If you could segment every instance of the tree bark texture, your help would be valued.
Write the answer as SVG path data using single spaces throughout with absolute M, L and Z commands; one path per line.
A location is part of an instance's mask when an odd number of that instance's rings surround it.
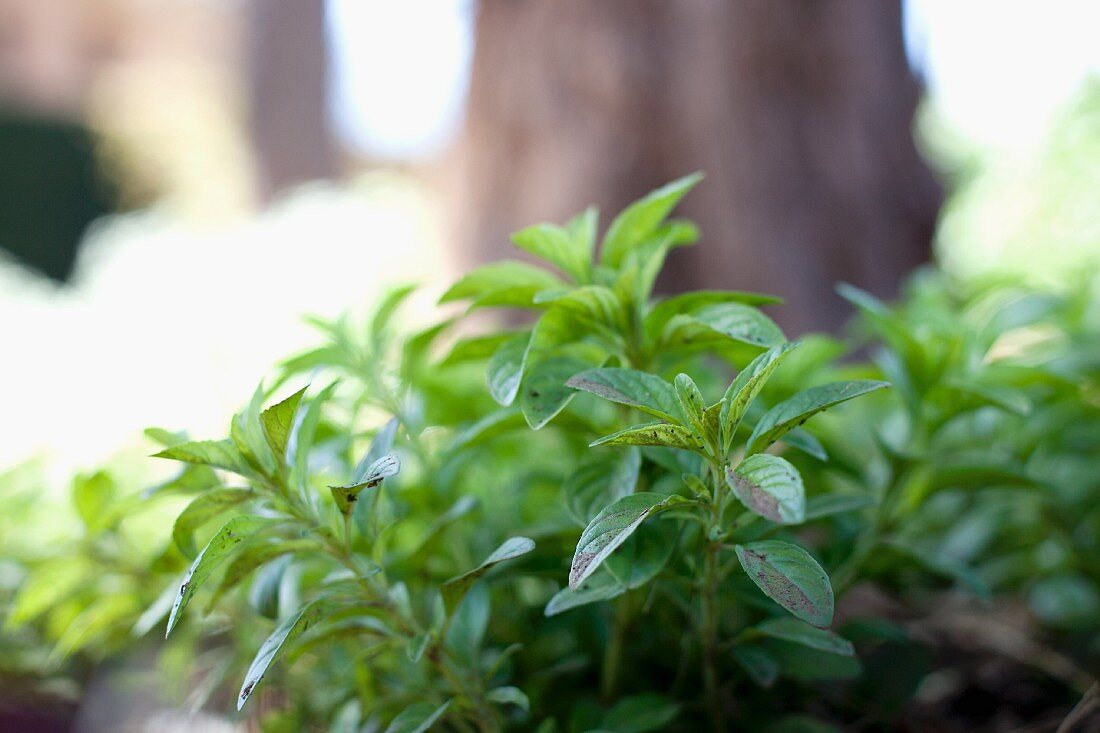
M 464 242 L 483 260 L 507 254 L 509 233 L 535 221 L 562 221 L 595 202 L 607 218 L 643 193 L 687 172 L 705 170 L 708 178 L 688 197 L 679 212 L 701 224 L 703 241 L 670 257 L 664 287 L 756 289 L 781 295 L 788 301 L 772 313 L 790 332 L 837 328 L 850 311 L 833 290 L 842 279 L 884 296 L 892 296 L 905 273 L 927 259 L 943 192 L 913 143 L 911 125 L 920 90 L 905 57 L 899 0 L 481 0 L 467 120 L 461 151 L 464 183 L 458 206 Z

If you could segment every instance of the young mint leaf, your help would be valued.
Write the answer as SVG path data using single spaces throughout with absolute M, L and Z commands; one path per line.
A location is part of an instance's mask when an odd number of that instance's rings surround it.
M 782 303 L 781 298 L 759 293 L 740 291 L 717 291 L 712 290 L 690 292 L 668 298 L 659 302 L 649 311 L 644 320 L 644 326 L 647 337 L 650 341 L 657 341 L 669 320 L 678 315 L 691 313 L 707 305 L 731 303 L 737 303 L 748 306 L 756 306 Z
M 510 406 L 517 396 L 524 373 L 528 349 L 531 338 L 528 334 L 520 334 L 503 343 L 493 355 L 488 364 L 487 381 L 490 394 L 497 403 L 503 406 Z
M 223 525 L 199 554 L 189 568 L 180 587 L 171 611 L 167 625 L 166 638 L 171 633 L 196 590 L 203 585 L 215 569 L 245 541 L 258 531 L 275 524 L 277 520 L 258 516 L 243 515 L 232 518 Z
M 781 344 L 786 340 L 782 331 L 770 318 L 754 307 L 735 302 L 728 302 L 702 306 L 689 314 L 677 315 L 670 319 L 665 328 L 663 338 L 666 345 L 673 346 L 718 340 L 724 338 L 758 347 L 768 348 Z
M 587 526 L 600 510 L 609 503 L 634 492 L 639 476 L 641 464 L 641 452 L 634 447 L 615 452 L 594 452 L 583 460 L 573 473 L 568 476 L 562 486 L 563 503 L 569 516 L 582 527 Z
M 686 416 L 698 435 L 704 436 L 708 434 L 704 418 L 704 414 L 706 410 L 706 404 L 701 392 L 689 375 L 680 372 L 674 380 L 674 389 L 682 414 Z
M 782 541 L 769 540 L 736 546 L 736 553 L 741 565 L 750 578 L 766 595 L 795 616 L 819 628 L 826 628 L 831 624 L 834 611 L 834 601 L 832 589 L 827 575 L 817 562 L 802 548 Z
M 365 473 L 358 482 L 351 485 L 341 486 L 329 486 L 332 495 L 337 506 L 341 513 L 346 515 L 350 513 L 354 504 L 362 490 L 375 487 L 382 483 L 384 479 L 397 475 L 400 470 L 400 461 L 395 454 L 388 454 L 383 456 L 370 465 Z
M 619 446 L 627 445 L 632 446 L 664 446 L 697 452 L 706 452 L 706 445 L 689 430 L 681 426 L 659 423 L 653 423 L 644 425 L 634 426 L 600 438 L 590 444 L 590 448 L 602 445 Z
M 245 460 L 234 443 L 228 440 L 216 441 L 194 441 L 180 444 L 163 450 L 152 456 L 158 458 L 163 458 L 219 468 L 247 477 L 255 475 L 255 471 Z
M 584 282 L 588 277 L 591 264 L 591 252 L 587 249 L 583 240 L 573 236 L 563 228 L 549 224 L 537 224 L 512 234 L 512 241 L 518 247 L 558 267 L 577 282 Z
M 596 516 L 581 535 L 571 565 L 569 577 L 569 588 L 575 591 L 603 562 L 613 552 L 622 545 L 646 518 L 675 504 L 687 501 L 681 497 L 650 492 L 640 492 L 622 498 L 609 505 Z
M 570 378 L 566 383 L 569 387 L 595 394 L 609 401 L 630 406 L 664 420 L 669 423 L 679 423 L 682 419 L 679 403 L 675 390 L 669 383 L 657 376 L 637 370 L 622 368 L 602 368 L 584 371 Z
M 534 430 L 538 430 L 552 420 L 566 406 L 576 393 L 567 383 L 571 377 L 587 368 L 589 364 L 576 358 L 567 356 L 550 357 L 534 366 L 526 376 L 520 396 L 520 407 L 529 426 Z
M 799 346 L 800 342 L 788 342 L 772 348 L 758 356 L 743 369 L 731 383 L 723 398 L 720 417 L 724 439 L 724 445 L 727 450 L 749 405 L 760 392 L 767 380 L 787 355 Z
M 611 223 L 604 237 L 601 254 L 601 262 L 612 267 L 618 267 L 631 249 L 646 240 L 660 225 L 684 196 L 702 179 L 702 174 L 696 173 L 677 180 L 653 191 L 643 198 L 624 209 Z
M 281 466 L 285 460 L 287 447 L 298 407 L 307 388 L 305 387 L 278 403 L 261 412 L 259 418 L 262 430 L 267 443 L 276 459 L 277 463 Z
M 323 602 L 316 601 L 309 604 L 297 613 L 283 620 L 263 643 L 249 667 L 237 699 L 237 709 L 241 710 L 253 693 L 270 666 L 281 654 L 285 647 L 310 628 L 326 614 L 327 608 Z
M 769 410 L 757 424 L 747 443 L 747 450 L 749 454 L 761 452 L 792 429 L 799 426 L 815 414 L 846 401 L 888 386 L 886 382 L 867 380 L 858 380 L 847 382 L 837 382 L 811 388 L 798 393 Z
M 613 599 L 624 593 L 629 589 L 607 572 L 586 579 L 575 591 L 567 586 L 556 593 L 547 604 L 544 610 L 544 616 L 550 617 L 581 606 Z
M 534 549 L 536 543 L 525 537 L 513 537 L 504 542 L 477 567 L 461 575 L 447 581 L 440 587 L 447 615 L 452 614 L 473 584 L 496 565 L 502 562 L 522 556 Z
M 783 458 L 769 454 L 755 454 L 745 459 L 735 468 L 727 468 L 726 479 L 735 496 L 751 511 L 773 522 L 780 524 L 799 524 L 805 520 L 806 501 L 802 478 L 796 468 Z
M 193 559 L 197 553 L 193 535 L 194 531 L 218 515 L 253 497 L 254 493 L 248 489 L 223 488 L 209 491 L 198 496 L 178 515 L 173 527 L 172 536 L 177 548 L 188 558 Z
M 531 307 L 535 295 L 541 291 L 565 287 L 565 283 L 546 270 L 522 262 L 505 260 L 480 267 L 470 272 L 453 285 L 440 299 L 440 304 L 461 300 L 472 301 L 471 308 L 490 306 Z

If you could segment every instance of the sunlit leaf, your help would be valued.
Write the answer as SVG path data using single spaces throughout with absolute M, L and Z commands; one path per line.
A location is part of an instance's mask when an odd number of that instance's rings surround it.
M 193 536 L 194 531 L 217 516 L 253 497 L 254 493 L 250 489 L 225 488 L 208 491 L 202 494 L 195 499 L 178 515 L 173 527 L 172 536 L 177 548 L 187 557 L 193 559 L 197 552 Z
M 259 417 L 264 436 L 275 458 L 280 464 L 285 460 L 287 447 L 299 405 L 307 388 L 303 388 L 282 401 L 261 412 Z
M 166 637 L 171 633 L 196 590 L 203 585 L 217 567 L 254 533 L 274 523 L 273 519 L 251 515 L 243 515 L 232 518 L 222 526 L 192 563 L 180 587 L 169 617 L 166 633 Z
M 563 228 L 549 224 L 536 224 L 512 234 L 512 242 L 519 248 L 555 265 L 578 282 L 584 281 L 587 277 L 591 259 L 591 252 L 587 250 L 583 238 L 574 237 Z
M 316 623 L 325 614 L 326 606 L 321 602 L 313 602 L 294 615 L 288 617 L 278 624 L 270 636 L 264 641 L 252 662 L 246 674 L 237 699 L 237 709 L 241 710 L 251 696 L 271 665 L 281 654 L 286 646 Z

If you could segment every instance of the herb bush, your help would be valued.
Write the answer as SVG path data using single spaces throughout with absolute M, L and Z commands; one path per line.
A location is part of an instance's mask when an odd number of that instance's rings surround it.
M 326 343 L 286 361 L 230 425 L 229 438 L 197 441 L 159 429 L 148 433 L 181 468 L 173 480 L 137 495 L 120 491 L 106 472 L 78 478 L 72 492 L 84 533 L 46 558 L 23 552 L 26 579 L 0 587 L 13 597 L 5 622 L 25 668 L 45 675 L 63 659 L 95 661 L 165 628 L 164 679 L 192 679 L 189 705 L 241 709 L 268 730 L 486 731 L 825 730 L 849 724 L 895 726 L 920 681 L 942 662 L 925 656 L 913 623 L 935 617 L 946 596 L 1025 602 L 1041 625 L 1032 644 L 1060 649 L 1062 666 L 1022 660 L 1055 676 L 1068 708 L 1096 654 L 1100 473 L 1093 449 L 1100 437 L 1100 345 L 1096 296 L 1085 286 L 1061 297 L 1000 284 L 964 293 L 934 273 L 916 277 L 906 300 L 894 309 L 849 286 L 840 290 L 861 311 L 847 343 L 819 335 L 791 342 L 760 308 L 779 300 L 755 293 L 711 290 L 655 299 L 652 290 L 667 253 L 698 238 L 693 224 L 668 217 L 699 177 L 690 176 L 655 191 L 614 217 L 601 238 L 592 208 L 563 226 L 540 224 L 516 233 L 514 244 L 548 265 L 503 261 L 471 271 L 442 296 L 467 312 L 404 336 L 394 316 L 413 288 L 393 290 L 366 323 L 318 322 Z M 133 541 L 128 525 L 181 500 L 188 501 L 154 548 Z M 529 325 L 468 335 L 486 322 L 470 313 L 487 308 L 534 310 Z M 858 595 L 870 588 L 891 600 L 889 608 L 863 607 Z

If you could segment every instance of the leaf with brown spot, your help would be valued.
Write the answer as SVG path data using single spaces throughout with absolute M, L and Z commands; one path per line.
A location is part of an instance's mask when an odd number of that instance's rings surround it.
M 745 459 L 735 468 L 727 467 L 726 479 L 735 496 L 751 511 L 777 524 L 798 524 L 804 522 L 806 505 L 805 492 L 801 476 L 796 468 L 783 458 L 769 454 L 755 454 Z
M 663 446 L 698 452 L 705 451 L 705 444 L 689 430 L 681 426 L 659 423 L 635 426 L 600 438 L 590 444 L 590 448 L 602 445 L 621 446 Z
M 278 520 L 252 515 L 240 515 L 232 518 L 223 525 L 194 560 L 185 577 L 172 608 L 167 625 L 166 638 L 171 632 L 196 590 L 208 579 L 216 567 L 235 551 L 239 545 L 259 530 L 274 524 Z
M 769 540 L 736 546 L 736 552 L 741 565 L 750 578 L 766 595 L 795 616 L 818 628 L 827 628 L 832 621 L 834 610 L 833 592 L 827 575 L 814 558 L 801 548 L 783 541 Z
M 297 613 L 283 620 L 263 643 L 249 667 L 237 699 L 237 709 L 241 710 L 253 693 L 271 664 L 280 656 L 286 646 L 314 625 L 327 611 L 327 605 L 320 601 L 314 601 Z
M 659 494 L 652 492 L 640 492 L 622 498 L 609 505 L 596 516 L 581 535 L 571 565 L 569 577 L 569 587 L 575 591 L 603 562 L 613 552 L 622 545 L 646 518 L 674 504 L 688 501 L 679 496 Z

